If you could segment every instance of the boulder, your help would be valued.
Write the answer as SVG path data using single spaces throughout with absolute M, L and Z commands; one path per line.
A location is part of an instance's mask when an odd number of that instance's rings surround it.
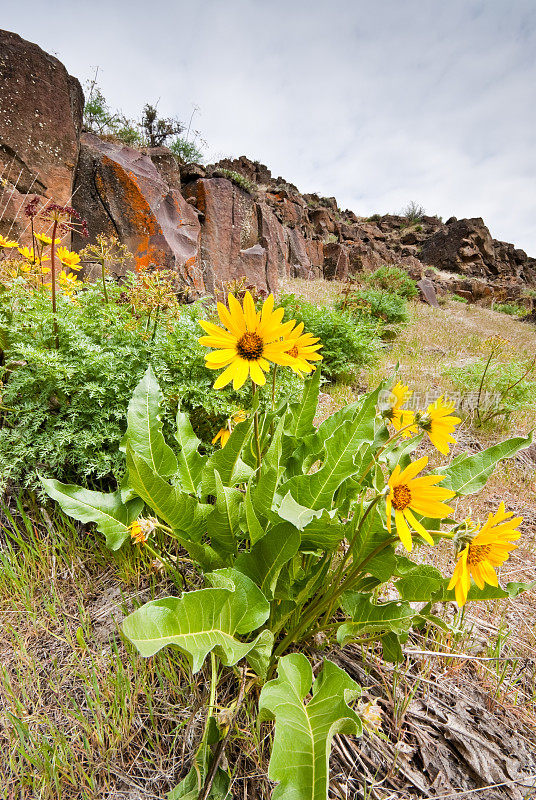
M 429 305 L 435 307 L 439 307 L 434 285 L 430 279 L 426 278 L 422 278 L 416 284 L 420 293 L 420 299 Z
M 20 207 L 27 201 L 27 194 L 49 198 L 60 204 L 70 204 L 73 191 L 73 180 L 78 157 L 84 99 L 79 81 L 69 75 L 61 62 L 37 46 L 8 31 L 0 31 L 0 174 L 2 178 L 2 219 L 0 223 L 0 232 L 20 239 L 28 223 Z
M 150 156 L 123 144 L 103 141 L 93 134 L 82 134 L 80 156 L 76 175 L 73 205 L 88 221 L 91 242 L 99 232 L 117 236 L 132 252 L 137 268 L 157 266 L 175 270 L 179 276 L 181 284 L 194 296 L 205 291 L 199 257 L 200 225 L 197 212 L 184 198 L 176 187 L 167 183 L 157 169 Z M 166 161 L 165 174 L 171 178 L 171 164 Z M 75 237 L 75 246 L 83 246 L 84 242 Z

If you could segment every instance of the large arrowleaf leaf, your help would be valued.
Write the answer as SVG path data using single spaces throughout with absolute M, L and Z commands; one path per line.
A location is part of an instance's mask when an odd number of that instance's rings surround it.
M 285 483 L 280 490 L 284 496 L 289 490 L 294 499 L 301 505 L 314 510 L 331 507 L 333 496 L 339 486 L 359 469 L 356 457 L 360 450 L 367 451 L 370 443 L 374 438 L 376 391 L 368 396 L 358 410 L 353 419 L 342 423 L 325 442 L 325 457 L 322 467 L 315 473 L 295 476 Z
M 397 601 L 372 604 L 369 595 L 356 592 L 346 592 L 342 597 L 341 607 L 351 618 L 351 622 L 345 623 L 338 628 L 337 635 L 338 642 L 343 646 L 349 641 L 364 634 L 401 633 L 409 630 L 412 620 L 416 613 L 406 601 Z
M 325 661 L 321 673 L 314 682 L 311 700 L 305 705 L 304 699 L 309 694 L 313 680 L 312 668 L 305 655 L 294 653 L 279 659 L 277 679 L 268 682 L 261 691 L 259 706 L 261 719 L 275 719 L 275 736 L 268 774 L 269 778 L 279 783 L 272 795 L 272 800 L 326 800 L 329 780 L 329 757 L 333 735 L 341 733 L 361 735 L 361 723 L 356 713 L 348 704 L 360 695 L 360 688 L 344 671 L 330 661 Z
M 282 568 L 297 552 L 300 544 L 300 535 L 297 529 L 289 523 L 281 523 L 270 528 L 268 532 L 248 551 L 241 553 L 235 563 L 237 569 L 249 576 L 261 590 L 265 596 L 272 599 L 276 583 Z
M 140 498 L 136 498 L 125 503 L 122 502 L 120 490 L 109 494 L 92 491 L 73 485 L 64 484 L 52 479 L 40 478 L 41 482 L 47 493 L 58 502 L 65 513 L 82 523 L 95 522 L 98 531 L 106 537 L 106 545 L 113 550 L 117 550 L 130 536 L 129 526 L 142 511 L 144 504 Z
M 240 507 L 244 501 L 244 495 L 236 489 L 224 486 L 216 469 L 215 473 L 216 501 L 209 518 L 207 527 L 213 548 L 225 557 L 235 554 L 237 546 L 238 523 L 240 516 Z
M 171 485 L 154 471 L 148 462 L 133 451 L 127 442 L 127 465 L 129 472 L 129 481 L 132 488 L 162 520 L 175 530 L 185 533 L 189 539 L 195 542 L 199 542 L 207 527 L 206 522 L 213 510 L 213 506 L 201 503 L 195 498 L 176 487 Z
M 201 442 L 194 433 L 189 419 L 188 415 L 178 410 L 176 420 L 176 431 L 175 436 L 180 446 L 180 451 L 177 456 L 178 468 L 178 475 L 182 488 L 189 493 L 196 494 L 200 483 L 203 468 L 206 458 L 198 452 L 198 447 Z
M 514 456 L 518 451 L 531 445 L 533 440 L 533 432 L 526 437 L 513 437 L 472 456 L 461 454 L 453 460 L 451 464 L 442 471 L 445 477 L 441 485 L 451 489 L 459 495 L 465 495 L 472 494 L 482 489 L 499 461 Z
M 321 377 L 321 369 L 316 369 L 312 376 L 304 382 L 303 392 L 301 402 L 290 406 L 291 415 L 290 416 L 289 433 L 299 440 L 308 435 L 314 432 L 313 421 L 317 410 L 319 390 Z
M 151 656 L 167 645 L 177 646 L 189 658 L 193 673 L 199 671 L 208 653 L 214 651 L 224 665 L 229 666 L 252 654 L 257 645 L 265 647 L 271 634 L 265 630 L 251 642 L 242 642 L 236 637 L 256 629 L 265 622 L 269 614 L 269 605 L 258 587 L 246 576 L 234 570 L 222 570 L 210 574 L 217 587 L 188 592 L 179 597 L 171 597 L 149 602 L 128 616 L 123 623 L 123 632 L 144 657 Z
M 145 374 L 135 389 L 128 406 L 127 419 L 128 425 L 124 443 L 125 447 L 127 442 L 133 452 L 145 459 L 155 473 L 165 478 L 175 475 L 178 468 L 177 460 L 173 451 L 165 442 L 162 431 L 162 423 L 160 417 L 160 407 L 162 400 L 162 394 L 151 366 L 149 366 Z

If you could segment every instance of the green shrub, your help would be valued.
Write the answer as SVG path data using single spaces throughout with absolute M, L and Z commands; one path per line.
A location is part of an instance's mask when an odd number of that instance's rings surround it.
M 406 324 L 409 320 L 407 301 L 402 297 L 386 290 L 367 289 L 352 292 L 346 302 L 347 309 L 355 318 L 362 319 L 371 318 L 379 321 L 384 325 L 397 324 L 395 325 Z M 344 301 L 339 301 L 337 307 L 341 308 Z
M 378 213 L 376 213 L 368 217 L 366 221 L 371 222 L 377 222 L 381 220 L 381 215 Z
M 212 173 L 216 177 L 222 177 L 227 179 L 247 192 L 251 194 L 257 189 L 256 184 L 240 173 L 235 171 L 222 168 L 218 168 Z
M 514 303 L 497 303 L 493 305 L 493 309 L 499 312 L 514 316 L 523 316 L 527 314 L 527 309 Z
M 88 286 L 72 302 L 60 294 L 58 320 L 60 349 L 52 350 L 52 318 L 49 296 L 43 293 L 31 295 L 18 286 L 0 295 L 0 330 L 7 331 L 8 341 L 0 374 L 0 489 L 36 486 L 36 472 L 91 486 L 105 487 L 113 476 L 120 476 L 125 468 L 123 455 L 117 452 L 117 442 L 124 432 L 125 413 L 133 388 L 151 363 L 164 392 L 164 425 L 170 431 L 178 406 L 191 413 L 198 435 L 207 443 L 229 415 L 249 399 L 246 388 L 236 392 L 228 388 L 217 392 L 211 389 L 216 375 L 204 366 L 205 349 L 197 341 L 203 333 L 196 319 L 207 314 L 201 305 L 183 306 L 179 316 L 172 317 L 162 312 L 153 338 L 145 332 L 146 315 L 136 319 L 119 286 L 109 283 L 110 304 L 104 304 L 100 287 Z M 277 373 L 283 389 L 294 391 L 301 385 L 298 378 L 286 370 Z
M 402 297 L 409 299 L 416 297 L 419 293 L 415 281 L 408 275 L 406 271 L 398 267 L 384 265 L 373 272 L 366 277 L 367 283 L 374 289 L 383 290 L 394 293 Z
M 461 405 L 466 407 L 470 412 L 474 412 L 477 424 L 500 419 L 505 423 L 514 411 L 536 409 L 536 381 L 529 378 L 534 372 L 534 362 L 523 362 L 515 359 L 494 361 L 490 358 L 482 358 L 477 361 L 461 367 L 449 367 L 444 370 L 444 374 L 448 376 L 458 390 L 462 392 Z
M 282 295 L 279 299 L 279 305 L 285 308 L 285 319 L 295 319 L 299 322 L 303 322 L 306 330 L 322 340 L 323 347 L 321 353 L 323 357 L 322 366 L 322 374 L 332 380 L 349 380 L 357 370 L 375 362 L 381 344 L 379 337 L 379 328 L 377 323 L 369 319 L 356 320 L 350 313 L 325 307 L 319 307 L 292 295 Z
M 412 224 L 421 222 L 423 218 L 426 214 L 424 207 L 414 201 L 410 201 L 404 209 L 402 213 L 406 219 L 408 223 Z
M 457 294 L 453 293 L 455 294 L 452 294 L 450 299 L 454 301 L 466 304 L 468 304 L 469 301 L 465 298 L 462 297 Z

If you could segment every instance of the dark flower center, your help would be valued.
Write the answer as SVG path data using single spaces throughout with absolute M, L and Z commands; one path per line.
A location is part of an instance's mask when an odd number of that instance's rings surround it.
M 399 510 L 403 510 L 410 505 L 412 497 L 411 496 L 411 491 L 407 485 L 401 485 L 394 487 L 393 494 L 392 503 L 395 509 Z
M 491 549 L 491 545 L 469 545 L 469 551 L 468 555 L 467 560 L 468 565 L 472 566 L 478 564 L 486 559 Z
M 288 352 L 288 356 L 289 355 L 294 358 L 297 358 L 299 353 L 298 348 L 295 344 Z
M 236 345 L 237 354 L 242 358 L 249 361 L 256 360 L 262 356 L 264 348 L 264 344 L 262 339 L 256 332 L 246 332 L 238 341 Z

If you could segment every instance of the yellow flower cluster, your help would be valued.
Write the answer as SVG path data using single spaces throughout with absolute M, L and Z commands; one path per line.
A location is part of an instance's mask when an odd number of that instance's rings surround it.
M 384 413 L 395 429 L 405 438 L 409 437 L 417 433 L 419 428 L 426 432 L 430 440 L 439 452 L 445 455 L 449 454 L 449 445 L 456 442 L 452 434 L 457 424 L 461 422 L 460 418 L 451 414 L 454 410 L 454 403 L 445 403 L 442 396 L 428 406 L 426 412 L 414 412 L 403 407 L 413 393 L 408 387 L 398 382 L 391 391 L 391 402 L 389 407 Z
M 263 386 L 267 380 L 265 374 L 270 368 L 270 363 L 289 367 L 299 374 L 312 372 L 315 367 L 308 362 L 319 360 L 323 357 L 317 352 L 322 346 L 317 338 L 308 333 L 303 333 L 303 323 L 296 325 L 295 319 L 283 324 L 284 308 L 274 309 L 274 299 L 272 294 L 265 301 L 261 310 L 257 311 L 251 294 L 247 290 L 242 306 L 232 293 L 228 295 L 228 307 L 219 301 L 217 307 L 219 318 L 225 329 L 205 320 L 198 321 L 208 335 L 198 339 L 202 345 L 214 348 L 206 357 L 206 366 L 212 370 L 224 369 L 215 382 L 214 389 L 222 388 L 232 381 L 234 390 L 239 389 L 249 377 L 255 385 Z
M 438 486 L 444 476 L 440 475 L 418 476 L 428 462 L 428 457 L 424 456 L 402 470 L 398 464 L 388 481 L 386 500 L 387 528 L 391 531 L 393 510 L 397 535 L 408 551 L 412 550 L 412 529 L 430 544 L 434 544 L 434 539 L 414 515 L 435 519 L 444 519 L 454 510 L 444 502 L 455 497 L 455 492 Z M 472 577 L 479 588 L 483 590 L 485 583 L 498 587 L 498 580 L 494 568 L 503 564 L 521 534 L 516 530 L 523 519 L 505 511 L 503 502 L 497 512 L 489 515 L 488 520 L 480 530 L 470 520 L 466 521 L 466 534 L 462 539 L 464 546 L 459 553 L 457 563 L 448 588 L 454 589 L 457 603 L 461 607 L 466 603 Z M 426 432 L 432 444 L 443 454 L 449 454 L 449 445 L 456 442 L 452 434 L 461 419 L 453 415 L 454 404 L 445 404 L 442 396 L 427 408 L 426 412 L 413 412 L 403 407 L 413 393 L 410 389 L 399 382 L 392 388 L 388 410 L 383 412 L 395 429 L 396 433 L 404 438 L 414 435 L 421 429 Z

